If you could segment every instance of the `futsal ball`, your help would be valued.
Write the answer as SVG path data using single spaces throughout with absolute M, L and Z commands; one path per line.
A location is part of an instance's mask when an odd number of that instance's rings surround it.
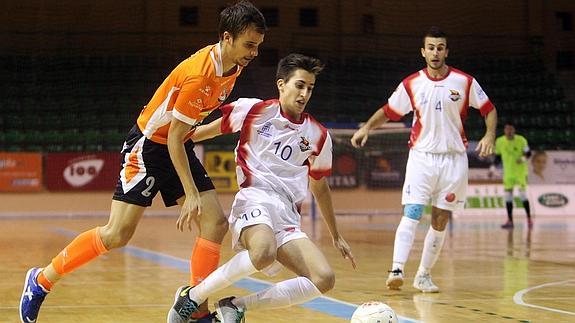
M 351 323 L 398 323 L 398 319 L 395 313 L 392 308 L 385 304 L 381 302 L 377 301 L 371 301 L 363 304 L 358 307 L 353 314 L 351 319 Z

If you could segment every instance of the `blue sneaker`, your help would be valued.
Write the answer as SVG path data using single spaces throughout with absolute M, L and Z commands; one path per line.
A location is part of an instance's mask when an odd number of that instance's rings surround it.
M 37 283 L 37 275 L 41 272 L 43 268 L 32 268 L 27 273 L 19 307 L 20 311 L 20 318 L 23 323 L 35 323 L 37 319 L 41 305 L 45 298 L 48 292 Z

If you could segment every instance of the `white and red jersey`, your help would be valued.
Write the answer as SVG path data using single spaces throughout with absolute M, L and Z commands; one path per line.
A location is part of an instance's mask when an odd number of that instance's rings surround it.
M 240 138 L 236 150 L 237 174 L 239 186 L 243 188 L 254 187 L 268 191 L 274 191 L 286 197 L 298 206 L 305 198 L 308 191 L 308 176 L 319 179 L 330 174 L 332 165 L 332 141 L 327 129 L 307 113 L 303 113 L 300 120 L 293 120 L 283 113 L 278 100 L 243 99 L 243 98 L 220 108 L 223 114 L 221 128 L 222 133 L 240 132 Z
M 383 108 L 386 116 L 393 121 L 397 121 L 403 116 L 412 111 L 414 112 L 413 123 L 409 143 L 409 148 L 423 152 L 436 153 L 465 152 L 467 145 L 467 140 L 464 130 L 463 123 L 466 118 L 468 106 L 479 109 L 482 116 L 486 116 L 494 107 L 486 94 L 475 79 L 471 76 L 450 66 L 447 75 L 442 78 L 433 78 L 427 73 L 427 69 L 423 69 L 411 75 L 403 80 L 389 99 L 387 104 Z

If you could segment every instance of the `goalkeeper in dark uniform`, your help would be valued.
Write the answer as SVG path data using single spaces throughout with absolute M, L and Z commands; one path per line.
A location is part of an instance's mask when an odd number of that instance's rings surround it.
M 503 167 L 503 180 L 508 221 L 500 227 L 511 230 L 514 226 L 513 219 L 513 190 L 516 185 L 519 189 L 520 198 L 527 215 L 527 225 L 530 230 L 533 225 L 530 212 L 530 206 L 526 194 L 527 180 L 528 172 L 527 161 L 531 154 L 527 141 L 523 136 L 516 134 L 514 125 L 510 122 L 506 122 L 504 126 L 504 135 L 497 138 L 495 144 L 495 152 L 496 156 L 491 170 L 492 172 L 497 164 L 502 163 Z

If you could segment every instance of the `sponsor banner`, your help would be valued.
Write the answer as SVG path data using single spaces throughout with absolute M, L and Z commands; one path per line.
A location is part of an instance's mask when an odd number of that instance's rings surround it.
M 215 187 L 218 192 L 238 192 L 238 186 L 236 176 L 236 172 L 235 153 L 228 151 L 210 151 L 204 153 L 204 166 Z
M 551 184 L 575 184 L 575 151 L 533 151 L 531 156 L 528 161 L 528 185 Z M 503 172 L 502 165 L 498 165 L 494 173 L 488 171 L 494 157 L 480 158 L 474 150 L 478 142 L 470 142 L 467 152 L 469 161 L 469 181 L 473 183 L 501 183 Z
M 8 153 L 0 152 L 0 192 L 12 192 L 35 191 L 41 190 L 42 186 L 42 155 L 39 153 Z
M 354 152 L 337 151 L 339 150 L 335 149 L 332 167 L 332 174 L 327 179 L 331 188 L 354 188 L 358 187 L 358 160 Z
M 575 151 L 534 151 L 528 163 L 529 171 L 528 184 L 575 184 Z
M 527 194 L 530 204 L 531 212 L 535 217 L 540 216 L 547 216 L 562 215 L 575 216 L 575 185 L 535 185 L 527 187 Z M 466 205 L 464 210 L 455 212 L 459 215 L 480 215 L 499 216 L 506 217 L 506 211 L 503 186 L 498 184 L 468 185 Z M 513 214 L 521 217 L 526 215 L 521 201 L 516 191 L 515 193 Z
M 45 155 L 45 184 L 47 189 L 55 191 L 64 190 L 76 190 L 80 191 L 89 190 L 113 190 L 117 182 L 121 166 L 121 153 L 49 153 Z

